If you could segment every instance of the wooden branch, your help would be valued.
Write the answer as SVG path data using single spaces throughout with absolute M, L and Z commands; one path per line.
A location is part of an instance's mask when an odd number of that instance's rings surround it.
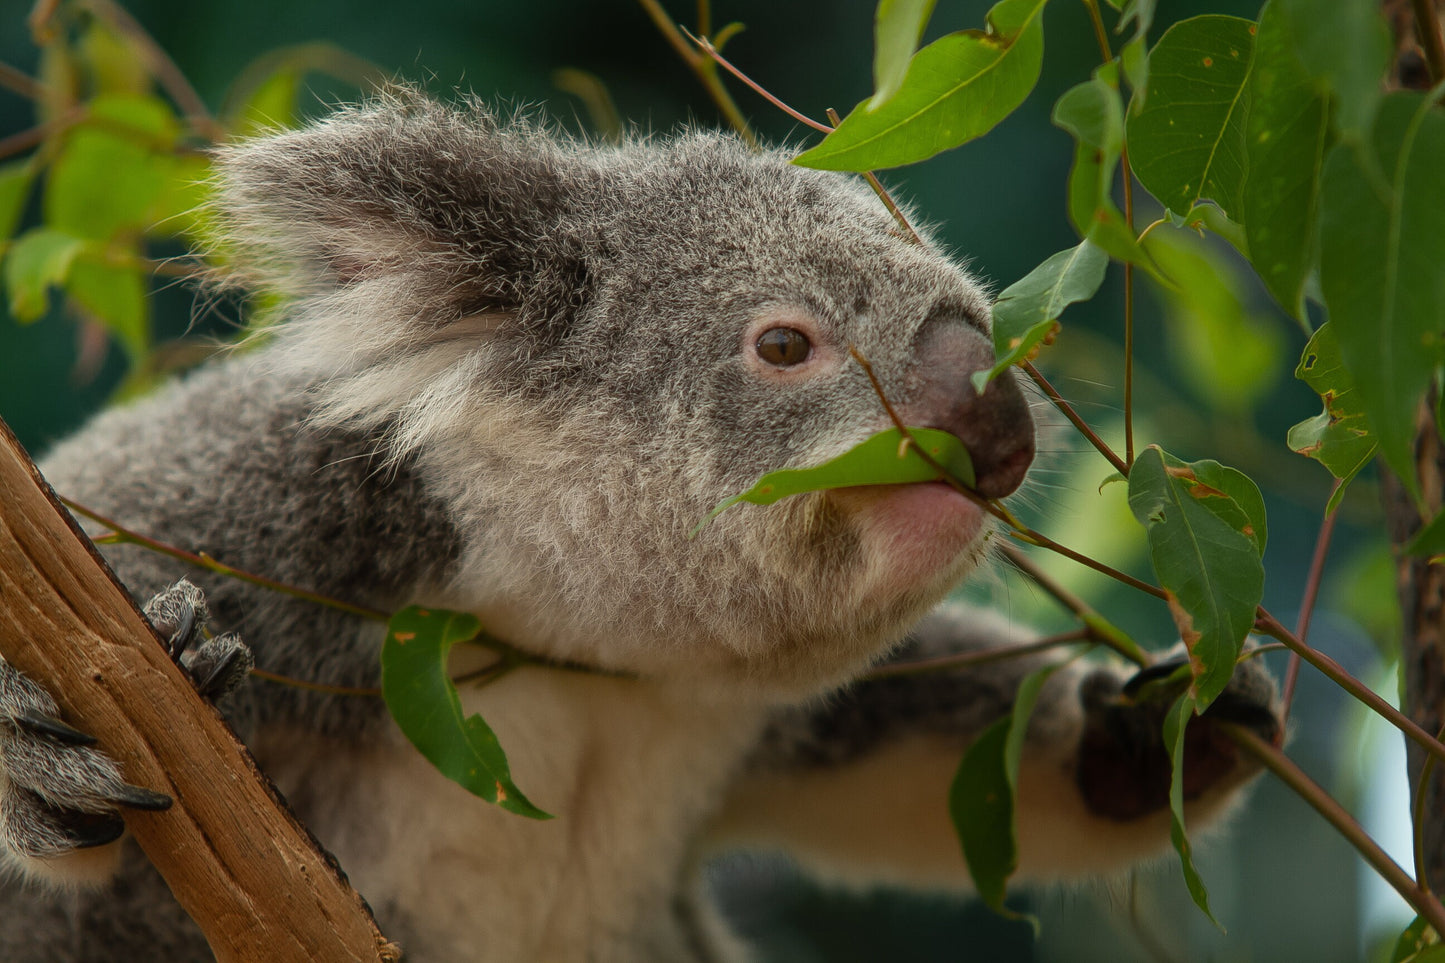
M 91 544 L 62 507 L 6 426 L 0 421 L 0 655 L 49 690 L 61 705 L 66 721 L 98 738 L 100 747 L 119 762 L 127 782 L 170 794 L 176 802 L 167 812 L 124 812 L 127 827 L 204 933 L 220 963 L 312 963 L 316 960 L 363 963 L 392 963 L 401 952 L 380 934 L 365 903 L 284 805 L 242 745 L 168 657 L 154 632 Z

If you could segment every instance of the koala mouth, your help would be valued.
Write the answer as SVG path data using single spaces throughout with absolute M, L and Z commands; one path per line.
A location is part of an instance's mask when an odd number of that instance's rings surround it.
M 961 577 L 968 561 L 975 559 L 985 526 L 983 509 L 942 481 L 842 488 L 829 491 L 826 496 L 858 526 L 868 566 L 866 591 L 895 597 L 933 585 L 941 576 L 951 581 Z

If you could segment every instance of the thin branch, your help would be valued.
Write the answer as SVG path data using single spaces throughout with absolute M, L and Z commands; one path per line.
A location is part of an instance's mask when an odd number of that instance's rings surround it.
M 43 86 L 37 81 L 22 71 L 8 64 L 0 62 L 0 86 L 10 90 L 23 97 L 33 100 L 39 100 L 43 93 Z
M 383 693 L 380 688 L 370 687 L 353 687 L 329 685 L 307 681 L 257 668 L 252 668 L 249 674 L 254 677 L 295 688 L 331 695 L 371 697 L 381 697 Z
M 1389 721 L 1429 754 L 1445 760 L 1445 745 L 1379 696 L 1332 659 L 1302 642 L 1261 606 L 1257 611 L 1256 629 L 1278 640 L 1361 702 Z
M 1038 653 L 1066 645 L 1089 641 L 1091 633 L 1086 627 L 1050 636 L 1026 643 L 990 647 L 968 652 L 963 652 L 932 658 L 881 665 L 862 675 L 861 679 L 870 680 L 961 669 Z
M 1431 0 L 1412 0 L 1415 23 L 1430 71 L 1432 84 L 1445 81 L 1445 35 L 1442 35 L 1442 25 Z
M 0 160 L 24 152 L 43 142 L 53 128 L 54 124 L 46 123 L 37 125 L 4 138 L 0 140 Z
M 390 616 L 386 612 L 346 602 L 226 565 L 203 553 L 193 553 L 136 532 L 72 500 L 62 497 L 61 501 L 72 511 L 109 528 L 113 534 L 92 539 L 99 544 L 131 543 L 210 571 L 294 597 L 339 610 L 371 620 L 386 622 Z
M 180 108 L 192 129 L 209 140 L 220 141 L 226 137 L 227 131 L 212 115 L 202 99 L 177 65 L 138 21 L 112 0 L 85 0 L 93 13 L 126 39 L 146 62 L 152 74 Z
M 720 54 L 708 38 L 695 36 L 684 28 L 679 28 L 704 54 L 726 70 L 771 104 L 798 121 L 823 133 L 831 133 L 834 128 L 812 119 L 791 107 L 761 86 Z
M 1082 0 L 1088 11 L 1103 61 L 1107 63 L 1112 60 L 1114 56 L 1111 50 L 1105 26 L 1096 0 Z
M 1324 566 L 1337 514 L 1338 505 L 1334 510 L 1327 512 L 1321 524 L 1310 566 L 1295 630 L 1295 634 L 1303 644 L 1307 644 L 1309 626 L 1321 583 Z M 1283 717 L 1287 720 L 1298 677 L 1301 660 L 1297 654 L 1291 654 L 1287 667 L 1283 693 Z M 1336 478 L 1329 497 L 1333 499 L 1343 482 Z
M 658 0 L 638 0 L 639 4 L 652 20 L 665 39 L 675 50 L 697 77 L 728 122 L 750 147 L 759 148 L 759 142 L 736 104 L 707 59 L 689 45 L 682 31 L 661 6 Z
M 1047 574 L 1025 553 L 1013 545 L 1001 544 L 998 550 L 1022 573 L 1066 608 L 1082 620 L 1090 637 L 1112 649 L 1125 658 L 1141 666 L 1146 666 L 1152 663 L 1151 657 L 1127 636 L 1106 620 L 1094 609 Z
M 1267 768 L 1321 815 L 1358 851 L 1365 861 L 1439 932 L 1445 932 L 1445 906 L 1426 889 L 1409 876 L 1364 830 L 1349 813 L 1278 748 L 1248 729 L 1233 724 L 1221 723 L 1221 728 L 1237 745 Z
M 1052 402 L 1090 442 L 1114 467 L 1119 473 L 1127 477 L 1130 465 L 1120 458 L 1087 424 L 1032 363 L 1024 360 L 1021 367 L 1049 398 Z

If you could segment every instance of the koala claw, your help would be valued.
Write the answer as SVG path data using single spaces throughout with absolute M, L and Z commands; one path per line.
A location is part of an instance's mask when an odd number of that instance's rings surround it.
M 202 590 L 186 579 L 181 579 L 170 588 L 153 597 L 144 607 L 145 614 L 157 631 L 165 640 L 170 655 L 185 671 L 200 694 L 210 701 L 215 702 L 228 695 L 244 683 L 255 662 L 251 652 L 235 633 L 229 633 L 197 643 L 209 621 L 209 611 Z
M 1077 783 L 1090 809 L 1097 814 L 1115 820 L 1135 819 L 1167 805 L 1171 766 L 1162 735 L 1162 721 L 1177 690 L 1153 688 L 1188 662 L 1180 656 L 1143 669 L 1121 685 L 1118 676 L 1104 669 L 1085 678 L 1081 692 L 1086 720 L 1078 754 Z M 1273 680 L 1255 659 L 1239 663 L 1230 684 L 1186 731 L 1184 752 L 1185 798 L 1196 798 L 1219 784 L 1233 784 L 1253 770 L 1239 758 L 1238 749 L 1214 723 L 1224 722 L 1242 725 L 1277 744 L 1284 733 L 1277 712 L 1277 694 Z

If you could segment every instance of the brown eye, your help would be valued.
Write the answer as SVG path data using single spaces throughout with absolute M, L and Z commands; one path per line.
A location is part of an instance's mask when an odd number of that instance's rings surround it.
M 796 329 L 787 327 L 776 327 L 764 331 L 758 338 L 755 345 L 756 352 L 763 361 L 778 367 L 788 367 L 800 364 L 809 357 L 812 345 L 806 335 Z

